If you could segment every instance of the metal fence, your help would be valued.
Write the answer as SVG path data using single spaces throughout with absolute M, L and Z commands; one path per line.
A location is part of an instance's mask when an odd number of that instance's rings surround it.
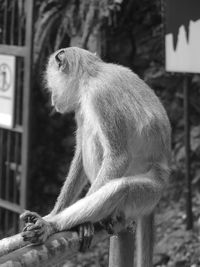
M 33 0 L 0 0 L 0 54 L 7 55 L 11 55 L 16 57 L 14 104 L 14 123 L 11 129 L 0 128 L 0 233 L 4 233 L 7 235 L 15 233 L 18 229 L 18 216 L 26 206 L 26 197 L 28 173 L 29 151 L 29 137 L 30 115 L 30 88 L 31 72 L 32 50 L 32 28 L 33 6 Z

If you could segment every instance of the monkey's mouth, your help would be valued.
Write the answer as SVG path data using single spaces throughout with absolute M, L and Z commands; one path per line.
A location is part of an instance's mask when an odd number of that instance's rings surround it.
M 56 114 L 57 112 L 58 114 L 58 110 L 54 107 L 56 106 L 52 106 L 50 109 L 49 114 L 50 117 Z

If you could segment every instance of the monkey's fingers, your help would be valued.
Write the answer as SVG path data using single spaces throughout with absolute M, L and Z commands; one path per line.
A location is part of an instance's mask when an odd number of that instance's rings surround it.
M 25 227 L 23 228 L 22 232 L 29 231 L 32 226 L 35 224 L 31 223 L 26 223 Z
M 37 230 L 42 231 L 43 226 L 42 228 L 41 225 L 35 224 L 29 224 L 29 225 L 25 227 L 25 231 L 39 231 Z
M 29 231 L 25 233 L 30 233 L 28 234 L 23 236 L 23 240 L 26 241 L 30 242 L 31 243 L 37 245 L 35 244 L 40 244 L 44 243 L 42 236 L 43 238 L 43 234 L 38 235 L 32 231 Z
M 23 238 L 24 241 L 27 241 L 32 242 L 32 240 L 35 236 L 35 235 L 34 231 L 24 231 L 26 232 L 22 232 L 21 234 Z
M 24 241 L 28 241 L 32 243 L 38 243 L 36 244 L 43 243 L 46 238 L 45 237 L 45 232 L 44 228 L 38 227 L 40 226 L 32 225 L 34 226 L 28 228 L 30 229 L 26 231 L 21 233 L 22 236 Z
M 85 252 L 90 246 L 92 241 L 92 239 L 94 235 L 94 227 L 92 223 L 84 223 L 79 226 L 79 237 L 81 245 L 80 246 L 80 250 L 81 252 Z
M 24 221 L 26 223 L 36 223 L 37 220 L 41 218 L 41 216 L 35 212 L 27 211 L 26 211 L 20 215 L 20 220 Z

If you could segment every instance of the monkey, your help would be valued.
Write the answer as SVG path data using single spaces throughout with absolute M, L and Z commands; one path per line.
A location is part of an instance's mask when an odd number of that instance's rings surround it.
M 125 226 L 134 221 L 139 222 L 137 236 L 139 245 L 138 252 L 138 266 L 149 267 L 150 255 L 142 256 L 146 251 L 145 246 L 152 248 L 153 238 L 147 242 L 146 237 L 147 233 L 152 237 L 153 212 L 167 186 L 170 173 L 171 144 L 171 127 L 166 111 L 153 90 L 136 74 L 128 68 L 120 65 L 106 62 L 92 52 L 76 47 L 68 47 L 54 52 L 49 59 L 46 70 L 46 82 L 51 98 L 52 104 L 57 112 L 64 113 L 75 112 L 75 118 L 77 127 L 76 134 L 76 143 L 75 154 L 70 167 L 69 172 L 53 209 L 47 216 L 42 217 L 36 213 L 28 211 L 21 215 L 21 219 L 27 223 L 31 219 L 32 227 L 25 227 L 23 234 L 24 239 L 33 243 L 44 242 L 52 233 L 70 229 L 78 225 L 90 224 L 84 230 L 86 236 L 93 232 L 91 225 L 109 217 L 113 219 L 122 218 Z M 88 179 L 91 185 L 85 197 L 77 200 L 78 196 Z

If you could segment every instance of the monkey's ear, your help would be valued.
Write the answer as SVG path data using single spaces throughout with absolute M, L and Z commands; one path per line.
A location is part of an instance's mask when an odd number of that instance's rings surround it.
M 64 50 L 60 50 L 55 56 L 55 59 L 57 63 L 59 68 L 62 70 L 66 68 L 68 64 L 66 57 L 65 52 Z

